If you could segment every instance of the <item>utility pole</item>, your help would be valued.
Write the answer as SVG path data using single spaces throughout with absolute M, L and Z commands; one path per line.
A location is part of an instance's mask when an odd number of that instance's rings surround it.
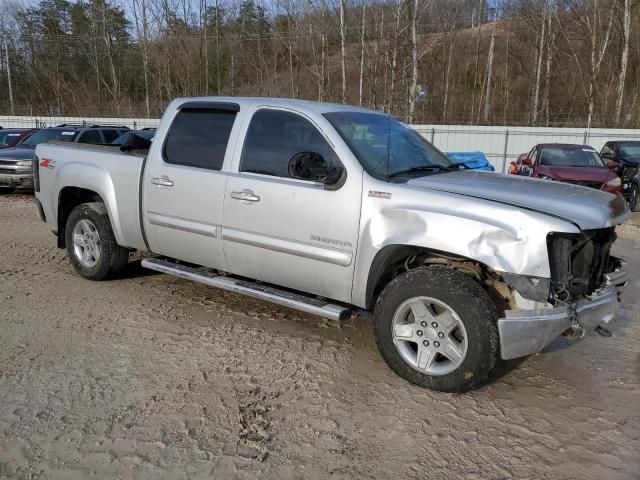
M 13 94 L 12 82 L 11 71 L 10 59 L 9 57 L 7 40 L 5 38 L 3 41 L 7 65 L 7 69 L 8 83 L 10 102 L 11 108 L 11 115 L 15 115 L 14 101 Z

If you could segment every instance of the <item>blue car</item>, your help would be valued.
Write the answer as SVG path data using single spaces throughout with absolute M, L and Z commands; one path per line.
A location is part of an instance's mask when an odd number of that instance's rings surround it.
M 469 169 L 478 170 L 491 171 L 495 170 L 486 157 L 482 152 L 477 151 L 475 152 L 447 152 L 446 155 L 457 164 L 462 165 Z

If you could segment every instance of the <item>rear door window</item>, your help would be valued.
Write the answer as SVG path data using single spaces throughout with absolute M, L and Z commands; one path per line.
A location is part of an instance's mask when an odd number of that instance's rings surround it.
M 197 108 L 191 109 L 187 108 L 181 110 L 176 116 L 167 135 L 164 147 L 164 160 L 168 163 L 221 171 L 229 139 L 236 116 L 236 111 Z
M 104 130 L 102 131 L 104 138 L 104 143 L 110 143 L 114 141 L 119 136 L 119 132 L 115 130 Z
M 102 143 L 102 139 L 100 135 L 100 130 L 87 130 L 80 135 L 77 141 L 79 143 L 97 144 Z

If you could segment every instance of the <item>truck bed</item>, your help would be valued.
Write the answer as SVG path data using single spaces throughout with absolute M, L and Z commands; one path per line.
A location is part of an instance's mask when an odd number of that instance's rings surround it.
M 76 188 L 90 190 L 98 194 L 105 201 L 118 244 L 129 248 L 146 249 L 146 243 L 143 236 L 140 218 L 140 182 L 147 151 L 121 152 L 118 146 L 108 146 L 59 142 L 38 145 L 36 152 L 41 195 L 61 195 Z M 42 203 L 47 221 L 57 225 L 58 212 L 52 210 L 56 209 L 60 198 L 47 198 Z

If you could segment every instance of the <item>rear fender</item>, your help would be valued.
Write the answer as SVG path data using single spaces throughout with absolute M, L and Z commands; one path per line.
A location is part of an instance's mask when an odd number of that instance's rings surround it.
M 93 191 L 102 198 L 106 206 L 110 221 L 116 240 L 119 245 L 126 245 L 126 240 L 122 228 L 120 220 L 118 202 L 111 176 L 104 170 L 90 164 L 73 161 L 60 165 L 56 172 L 56 176 L 59 181 L 58 186 L 58 197 L 65 187 L 75 187 Z

